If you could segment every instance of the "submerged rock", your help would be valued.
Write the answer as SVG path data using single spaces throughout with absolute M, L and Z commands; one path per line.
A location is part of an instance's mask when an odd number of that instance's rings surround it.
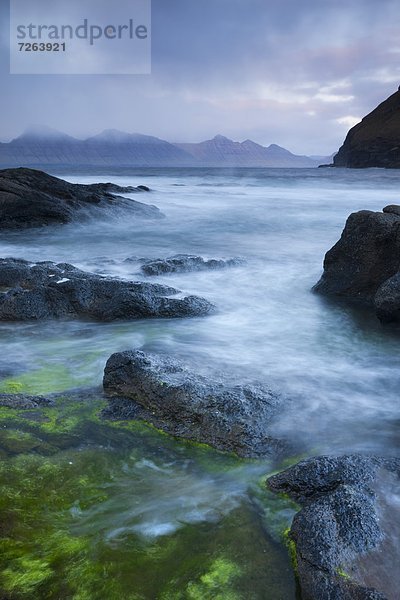
M 40 406 L 49 406 L 54 404 L 54 400 L 41 396 L 36 396 L 24 394 L 0 394 L 0 406 L 16 409 L 26 410 L 36 408 Z
M 287 494 L 303 507 L 294 518 L 290 533 L 303 599 L 308 600 L 320 600 L 325 597 L 340 600 L 362 599 L 379 600 L 395 598 L 391 593 L 392 588 L 396 589 L 397 584 L 386 581 L 384 563 L 386 559 L 398 564 L 399 555 L 386 558 L 384 551 L 386 540 L 390 535 L 387 528 L 396 524 L 399 514 L 391 513 L 392 524 L 388 524 L 383 516 L 382 506 L 385 502 L 385 485 L 394 477 L 398 495 L 400 492 L 400 459 L 389 459 L 356 455 L 339 457 L 322 456 L 303 461 L 268 479 L 267 484 L 272 491 Z M 372 573 L 370 565 L 378 560 L 379 574 Z M 398 576 L 393 574 L 397 582 Z
M 67 263 L 56 264 L 49 262 L 32 264 L 26 261 L 0 258 L 0 321 L 19 321 L 58 318 L 87 318 L 103 321 L 110 321 L 118 319 L 133 319 L 155 317 L 188 317 L 208 314 L 214 310 L 214 306 L 205 299 L 195 296 L 189 296 L 182 298 L 172 298 L 168 297 L 178 294 L 178 290 L 164 285 L 119 280 L 105 277 L 82 271 Z
M 384 321 L 394 321 L 399 319 L 400 300 L 398 274 L 400 267 L 400 206 L 393 206 L 384 207 L 383 212 L 361 211 L 351 214 L 348 219 L 340 239 L 326 254 L 324 262 L 324 271 L 320 281 L 312 288 L 318 293 L 346 298 L 375 308 L 378 317 Z
M 129 187 L 125 188 L 110 183 L 86 185 L 69 183 L 61 179 L 49 175 L 41 171 L 25 168 L 0 170 L 0 229 L 15 229 L 56 224 L 63 224 L 73 221 L 84 209 L 95 210 L 103 209 L 108 206 L 126 206 L 138 216 L 148 218 L 159 218 L 163 216 L 158 208 L 115 195 L 117 193 L 143 192 L 146 188 L 142 186 L 138 188 Z
M 243 259 L 235 258 L 226 260 L 218 259 L 211 259 L 207 260 L 199 256 L 184 254 L 178 254 L 168 258 L 162 259 L 149 260 L 144 262 L 141 267 L 142 272 L 150 276 L 154 276 L 166 274 L 206 270 L 219 269 L 237 266 L 244 264 Z
M 177 361 L 138 351 L 127 351 L 114 354 L 108 360 L 105 368 L 103 384 L 105 392 L 110 398 L 109 408 L 104 411 L 104 416 L 114 419 L 135 418 L 144 418 L 172 435 L 208 444 L 220 450 L 234 452 L 243 457 L 264 456 L 275 452 L 284 444 L 270 436 L 270 427 L 272 418 L 280 402 L 278 397 L 268 389 L 257 386 L 229 386 L 192 373 Z

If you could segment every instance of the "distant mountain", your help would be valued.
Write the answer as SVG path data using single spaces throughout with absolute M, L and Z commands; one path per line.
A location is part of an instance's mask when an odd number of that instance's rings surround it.
M 221 135 L 200 143 L 188 143 L 174 144 L 156 137 L 135 133 L 131 134 L 113 129 L 106 130 L 85 140 L 80 140 L 57 130 L 46 127 L 35 126 L 30 128 L 9 143 L 0 143 L 0 167 L 23 166 L 27 167 L 86 166 L 161 167 L 200 166 L 215 167 L 316 167 L 320 162 L 305 156 L 298 156 L 275 144 L 265 147 L 250 140 L 235 142 Z
M 189 165 L 193 163 L 193 157 L 174 145 L 155 137 L 124 133 L 116 130 L 107 130 L 93 137 L 83 140 L 79 140 L 55 130 L 34 127 L 29 129 L 20 136 L 8 143 L 0 144 L 0 166 L 25 166 L 29 167 L 60 166 L 166 166 Z
M 235 142 L 221 135 L 217 135 L 212 139 L 197 144 L 189 143 L 175 144 L 180 148 L 191 155 L 204 166 L 251 167 L 315 167 L 317 162 L 306 156 L 298 156 L 275 144 L 265 147 L 250 140 L 242 142 Z
M 396 91 L 369 114 L 363 118 L 361 122 L 350 129 L 343 144 L 334 158 L 334 167 L 362 168 L 374 167 L 395 168 L 400 168 L 400 91 Z

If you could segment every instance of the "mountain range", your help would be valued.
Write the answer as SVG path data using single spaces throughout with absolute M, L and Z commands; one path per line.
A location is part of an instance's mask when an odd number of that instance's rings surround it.
M 296 155 L 274 143 L 266 147 L 249 140 L 237 142 L 220 135 L 200 143 L 172 143 L 155 137 L 135 133 L 131 134 L 111 129 L 89 138 L 81 140 L 47 127 L 37 126 L 28 129 L 23 134 L 9 142 L 0 144 L 0 168 L 22 166 L 28 167 L 85 166 L 160 167 L 288 167 L 309 168 L 330 160 L 330 157 L 314 158 Z

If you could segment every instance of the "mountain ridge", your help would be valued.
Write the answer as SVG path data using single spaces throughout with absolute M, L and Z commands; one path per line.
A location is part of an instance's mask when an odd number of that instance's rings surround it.
M 295 155 L 288 150 L 276 144 L 263 146 L 249 139 L 242 142 L 234 141 L 220 134 L 209 140 L 197 143 L 172 143 L 154 136 L 126 132 L 115 129 L 108 129 L 85 139 L 78 139 L 58 130 L 34 124 L 10 142 L 0 143 L 0 167 L 12 167 L 16 166 L 33 167 L 79 166 L 90 167 L 102 166 L 145 167 L 285 167 L 312 168 L 318 166 L 319 162 L 306 156 Z

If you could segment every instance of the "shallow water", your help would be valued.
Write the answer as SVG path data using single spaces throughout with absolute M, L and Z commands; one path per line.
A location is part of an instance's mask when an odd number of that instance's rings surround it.
M 0 362 L 3 389 L 39 393 L 100 384 L 105 361 L 112 352 L 137 347 L 181 357 L 198 371 L 239 381 L 262 381 L 283 394 L 287 408 L 275 428 L 278 434 L 300 443 L 305 455 L 363 450 L 398 456 L 399 388 L 398 332 L 381 326 L 372 314 L 326 301 L 309 291 L 321 274 L 324 253 L 338 239 L 348 214 L 359 209 L 381 210 L 385 205 L 399 202 L 399 173 L 379 170 L 351 171 L 328 169 L 298 170 L 139 170 L 93 174 L 61 174 L 69 181 L 87 183 L 110 180 L 121 185 L 148 184 L 153 193 L 132 196 L 136 200 L 157 205 L 167 217 L 159 221 L 139 221 L 127 211 L 115 211 L 93 221 L 37 231 L 3 234 L 0 243 L 0 255 L 71 263 L 85 269 L 126 278 L 146 279 L 139 274 L 139 257 L 156 258 L 179 253 L 192 253 L 214 258 L 243 257 L 246 265 L 225 270 L 165 276 L 153 279 L 214 301 L 219 311 L 211 317 L 186 320 L 159 320 L 106 324 L 66 322 L 42 324 L 0 325 L 0 334 L 4 350 Z M 118 472 L 109 497 L 78 516 L 85 536 L 96 530 L 109 549 L 116 543 L 140 562 L 136 546 L 128 552 L 130 536 L 150 547 L 183 536 L 188 526 L 207 546 L 222 522 L 221 550 L 225 549 L 224 560 L 229 560 L 230 519 L 250 519 L 254 532 L 259 530 L 259 504 L 249 503 L 249 490 L 270 467 L 266 464 L 246 464 L 209 474 L 163 458 L 164 436 L 150 459 L 146 447 L 139 449 L 133 464 L 113 446 L 112 451 Z M 244 592 L 238 581 L 219 585 L 225 598 L 267 598 L 259 585 Z M 201 574 L 195 583 L 184 576 L 171 598 L 209 597 L 202 586 Z M 153 568 L 178 570 L 168 554 L 152 563 Z M 270 598 L 291 598 L 295 592 L 287 574 L 281 592 Z M 275 556 L 284 574 L 287 564 L 278 550 L 269 548 L 268 555 Z M 165 597 L 158 592 L 138 589 L 136 598 Z M 256 564 L 266 553 L 260 548 L 251 552 Z M 187 533 L 186 550 L 194 541 Z M 144 474 L 137 490 L 138 472 Z M 207 490 L 205 504 L 201 490 Z M 127 586 L 128 575 L 121 577 Z

